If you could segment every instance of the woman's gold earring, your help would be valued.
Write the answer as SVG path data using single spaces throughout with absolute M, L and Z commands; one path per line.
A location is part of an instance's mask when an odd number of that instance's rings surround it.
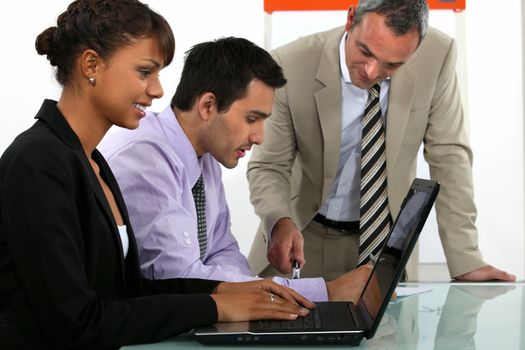
M 94 77 L 90 77 L 88 80 L 90 85 L 93 86 L 97 85 L 96 84 L 96 79 Z

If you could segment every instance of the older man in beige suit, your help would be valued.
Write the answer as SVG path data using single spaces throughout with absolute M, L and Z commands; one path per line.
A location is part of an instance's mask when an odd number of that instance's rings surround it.
M 275 50 L 273 54 L 284 70 L 288 84 L 278 91 L 273 113 L 265 127 L 265 143 L 255 148 L 247 169 L 252 202 L 262 221 L 248 258 L 253 270 L 261 275 L 291 271 L 291 261 L 296 260 L 303 268 L 303 275 L 320 275 L 331 279 L 358 265 L 360 226 L 360 198 L 362 121 L 369 88 L 380 83 L 379 97 L 385 138 L 386 155 L 385 210 L 394 219 L 415 175 L 418 150 L 423 142 L 425 158 L 429 165 L 431 177 L 442 184 L 436 204 L 439 232 L 451 276 L 461 280 L 515 280 L 514 276 L 485 263 L 478 248 L 471 166 L 472 158 L 455 74 L 456 48 L 453 39 L 435 29 L 427 28 L 428 8 L 425 0 L 361 0 L 357 9 L 350 7 L 345 26 L 299 39 Z M 407 267 L 408 279 L 417 279 L 417 251 Z

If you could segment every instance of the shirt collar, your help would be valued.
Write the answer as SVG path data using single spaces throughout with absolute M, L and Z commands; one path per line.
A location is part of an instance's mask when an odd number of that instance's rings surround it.
M 159 113 L 158 117 L 166 134 L 167 141 L 183 165 L 191 184 L 194 185 L 197 181 L 202 172 L 202 162 L 205 155 L 199 159 L 191 142 L 185 133 L 180 124 L 171 106 L 169 106 L 160 113 Z
M 345 32 L 346 33 L 342 36 L 341 41 L 339 46 L 340 66 L 341 74 L 342 78 L 345 83 L 352 83 L 350 77 L 348 68 L 346 64 L 345 49 L 345 45 L 346 39 L 348 34 Z
M 57 107 L 57 101 L 46 99 L 43 103 L 35 118 L 40 120 L 46 124 L 55 134 L 59 139 L 73 149 L 82 150 L 82 146 L 78 137 Z

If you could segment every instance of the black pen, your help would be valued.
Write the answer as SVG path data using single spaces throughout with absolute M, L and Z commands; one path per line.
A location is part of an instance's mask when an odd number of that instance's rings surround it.
M 299 263 L 295 260 L 293 260 L 293 266 L 292 279 L 299 279 L 300 277 L 300 268 Z

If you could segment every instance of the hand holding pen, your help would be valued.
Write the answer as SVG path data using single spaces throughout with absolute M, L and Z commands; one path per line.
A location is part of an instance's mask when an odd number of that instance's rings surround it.
M 374 256 L 372 252 L 369 255 L 369 263 L 373 264 L 371 265 L 376 265 L 379 254 L 378 252 L 375 256 Z
M 293 266 L 292 275 L 292 279 L 299 279 L 300 277 L 300 268 L 299 263 L 295 260 L 293 260 Z

